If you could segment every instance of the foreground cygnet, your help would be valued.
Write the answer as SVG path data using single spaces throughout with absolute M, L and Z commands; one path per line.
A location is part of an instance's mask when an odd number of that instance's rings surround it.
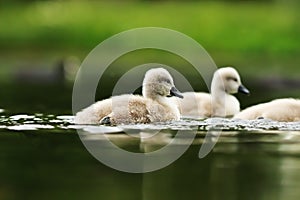
M 260 118 L 264 118 L 282 122 L 291 122 L 300 121 L 300 100 L 298 99 L 286 98 L 284 99 L 277 99 L 270 102 L 260 104 L 249 107 L 237 114 L 236 114 L 234 118 L 244 119 L 251 120 Z
M 80 124 L 116 124 L 141 123 L 162 122 L 180 119 L 180 114 L 176 105 L 166 97 L 175 96 L 182 98 L 182 96 L 175 86 L 172 78 L 168 71 L 162 68 L 155 68 L 146 72 L 143 83 L 143 96 L 129 94 L 125 95 L 115 96 L 111 98 L 97 102 L 94 104 L 77 113 L 75 117 L 75 123 Z
M 240 111 L 240 106 L 239 102 L 232 94 L 239 92 L 246 94 L 250 94 L 249 90 L 242 85 L 240 77 L 238 73 L 234 68 L 230 67 L 225 67 L 219 69 L 215 72 L 212 80 L 211 89 L 211 94 L 199 92 L 189 92 L 183 93 L 184 99 L 175 99 L 179 108 L 180 112 L 182 116 L 191 117 L 199 117 L 201 118 L 214 117 L 212 116 L 219 117 L 233 116 Z

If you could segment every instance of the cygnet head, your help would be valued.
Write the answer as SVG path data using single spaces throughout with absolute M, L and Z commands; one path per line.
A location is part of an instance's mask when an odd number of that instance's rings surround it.
M 147 71 L 144 78 L 143 83 L 143 96 L 148 98 L 155 99 L 159 98 L 160 97 L 168 97 L 175 96 L 181 98 L 183 98 L 182 94 L 177 90 L 174 84 L 172 76 L 170 75 L 168 71 L 163 68 L 155 68 Z
M 218 91 L 224 91 L 229 94 L 234 94 L 240 92 L 246 94 L 250 94 L 249 90 L 244 86 L 242 85 L 240 77 L 238 73 L 234 68 L 230 67 L 225 67 L 217 70 L 214 74 L 212 82 L 211 91 L 212 93 L 217 90 Z

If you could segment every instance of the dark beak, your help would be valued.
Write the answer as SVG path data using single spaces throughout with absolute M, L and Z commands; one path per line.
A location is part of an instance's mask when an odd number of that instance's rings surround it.
M 181 98 L 183 98 L 183 95 L 177 90 L 178 89 L 173 86 L 170 91 L 170 96 L 175 96 Z
M 249 95 L 250 93 L 250 92 L 245 86 L 241 85 L 240 85 L 238 89 L 238 92 Z

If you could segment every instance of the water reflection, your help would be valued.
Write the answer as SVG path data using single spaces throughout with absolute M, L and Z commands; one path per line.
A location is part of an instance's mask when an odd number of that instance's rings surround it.
M 142 191 L 143 199 L 220 199 L 296 199 L 300 197 L 300 193 L 298 189 L 300 185 L 300 177 L 298 171 L 300 167 L 300 158 L 299 131 L 282 132 L 276 131 L 264 132 L 238 132 L 226 131 L 219 139 L 218 143 L 210 154 L 203 159 L 199 159 L 197 155 L 201 146 L 204 142 L 204 132 L 199 133 L 193 144 L 185 154 L 175 162 L 169 166 L 161 170 L 144 174 L 142 181 Z M 110 140 L 119 146 L 128 150 L 132 150 L 133 145 L 136 152 L 149 152 L 158 150 L 171 141 L 174 136 L 171 132 L 161 132 L 153 137 L 147 137 L 149 133 L 142 131 L 140 133 L 142 138 L 138 141 L 137 137 L 125 136 L 121 134 L 108 136 Z M 125 144 L 129 145 L 131 149 L 127 147 Z
M 290 199 L 296 199 L 300 197 L 300 192 L 296 189 L 300 187 L 298 169 L 300 166 L 300 161 L 298 157 L 291 158 L 273 155 L 281 145 L 259 144 L 255 143 L 247 144 L 242 143 L 228 144 L 222 144 L 218 143 L 214 151 L 202 160 L 198 160 L 196 156 L 199 150 L 199 145 L 192 146 L 184 156 L 171 166 L 160 171 L 147 174 L 144 175 L 143 183 L 144 199 L 169 199 L 171 195 L 173 199 L 180 199 L 184 198 L 189 199 Z
M 184 120 L 171 124 L 144 125 L 111 127 L 95 126 L 79 126 L 72 123 L 73 117 L 68 115 L 60 116 L 38 114 L 34 115 L 1 116 L 0 121 L 0 156 L 2 161 L 0 165 L 0 199 L 63 199 L 67 196 L 73 199 L 80 199 L 84 198 L 93 199 L 204 199 L 300 199 L 300 177 L 299 173 L 300 163 L 300 134 L 299 123 L 281 123 L 261 121 L 247 122 L 243 124 L 236 121 L 213 119 L 203 121 L 191 120 Z M 143 174 L 130 174 L 117 171 L 102 164 L 92 157 L 82 144 L 77 134 L 76 129 L 85 131 L 83 138 L 91 142 L 100 141 L 105 138 L 123 150 L 135 153 L 144 152 L 156 152 L 174 140 L 178 129 L 185 131 L 196 131 L 194 142 L 180 158 L 168 166 L 157 171 Z M 212 151 L 204 159 L 199 159 L 198 155 L 208 129 L 215 125 L 224 129 Z M 174 142 L 178 146 L 185 145 L 189 138 L 183 135 Z M 115 150 L 107 146 L 99 150 L 108 152 L 113 158 Z M 250 128 L 257 124 L 256 129 Z M 129 130 L 130 134 L 125 134 Z
M 280 186 L 279 184 L 280 190 L 280 199 L 298 199 L 300 195 L 299 189 L 300 185 L 300 181 L 299 183 L 300 177 L 299 172 L 300 168 L 300 164 L 299 153 L 298 154 L 298 160 L 294 157 L 290 157 L 286 156 L 281 158 L 281 163 L 280 167 L 281 175 Z

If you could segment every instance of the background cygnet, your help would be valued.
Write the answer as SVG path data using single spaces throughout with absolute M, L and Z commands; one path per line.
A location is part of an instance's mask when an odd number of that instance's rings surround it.
M 270 102 L 264 103 L 263 103 L 249 107 L 237 114 L 236 114 L 234 118 L 252 120 L 260 118 L 264 118 L 283 122 L 291 122 L 300 121 L 300 100 L 298 99 L 286 98 L 282 99 L 277 99 Z
M 166 97 L 175 96 L 182 98 L 182 96 L 175 86 L 172 78 L 168 71 L 162 68 L 154 68 L 156 69 L 151 69 L 146 72 L 143 83 L 143 96 L 129 94 L 125 95 L 115 96 L 109 99 L 100 101 L 77 113 L 75 117 L 75 123 L 80 124 L 110 124 L 133 123 L 144 123 L 159 122 L 177 120 L 181 117 L 177 106 Z
M 216 116 L 220 117 L 233 116 L 240 111 L 240 106 L 239 102 L 236 97 L 230 95 L 240 92 L 246 94 L 250 94 L 249 90 L 242 85 L 240 77 L 238 73 L 234 68 L 230 67 L 226 67 L 218 69 L 215 73 L 212 80 L 211 89 L 211 94 L 199 92 L 187 92 L 183 93 L 184 99 L 173 99 L 176 101 L 182 116 L 189 117 L 205 118 L 210 117 Z

